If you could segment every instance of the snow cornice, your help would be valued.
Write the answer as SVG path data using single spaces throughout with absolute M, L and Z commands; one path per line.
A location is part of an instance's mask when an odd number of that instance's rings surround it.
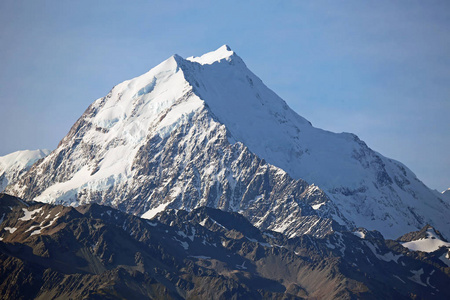
M 242 61 L 238 55 L 233 51 L 231 49 L 228 45 L 225 44 L 216 50 L 205 54 L 199 57 L 192 56 L 185 59 L 192 62 L 196 62 L 203 65 L 207 64 L 211 64 L 222 61 L 223 60 L 230 61 L 238 59 L 238 60 Z

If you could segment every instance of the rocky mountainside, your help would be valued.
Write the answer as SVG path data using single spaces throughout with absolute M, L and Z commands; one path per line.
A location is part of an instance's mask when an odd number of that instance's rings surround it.
M 347 133 L 336 134 L 315 128 L 292 110 L 256 76 L 248 69 L 242 59 L 224 45 L 217 50 L 199 57 L 184 58 L 175 55 L 143 75 L 116 85 L 106 97 L 96 100 L 77 121 L 55 151 L 34 166 L 16 183 L 6 188 L 7 192 L 25 199 L 50 203 L 69 204 L 102 203 L 138 215 L 151 216 L 167 207 L 189 210 L 202 206 L 208 206 L 241 213 L 249 218 L 253 224 L 262 229 L 271 229 L 293 237 L 305 233 L 324 235 L 334 226 L 344 226 L 349 229 L 361 226 L 378 230 L 387 237 L 394 238 L 432 223 L 446 238 L 450 237 L 450 204 L 441 194 L 427 188 L 407 167 L 372 150 L 355 135 Z
M 0 212 L 2 216 L 0 227 L 0 296 L 5 299 L 162 299 L 352 299 L 449 299 L 450 262 L 439 259 L 440 252 L 449 250 L 445 247 L 430 253 L 409 250 L 396 241 L 384 239 L 378 232 L 361 229 L 354 233 L 337 230 L 319 239 L 310 235 L 289 239 L 284 235 L 271 231 L 262 231 L 252 225 L 242 215 L 204 207 L 187 212 L 182 210 L 165 210 L 149 221 L 105 206 L 93 204 L 71 207 L 38 203 L 26 203 L 15 197 L 0 193 Z
M 8 184 L 14 184 L 20 177 L 24 173 L 29 170 L 34 163 L 40 159 L 48 155 L 51 151 L 44 149 L 42 150 L 27 150 L 14 152 L 10 154 L 0 157 L 0 192 L 2 192 Z

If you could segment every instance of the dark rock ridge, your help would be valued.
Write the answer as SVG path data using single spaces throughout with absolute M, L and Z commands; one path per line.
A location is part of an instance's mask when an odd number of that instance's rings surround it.
M 2 194 L 0 198 L 0 210 L 3 215 L 0 227 L 0 296 L 5 299 L 241 299 L 443 299 L 450 298 L 448 288 L 450 269 L 432 253 L 418 253 L 405 249 L 398 242 L 384 239 L 378 232 L 359 229 L 359 237 L 350 232 L 336 231 L 319 238 L 309 235 L 289 239 L 284 235 L 271 231 L 262 231 L 251 224 L 240 214 L 202 207 L 189 212 L 171 209 L 160 213 L 152 220 L 145 220 L 108 207 L 91 204 L 75 208 L 38 203 L 25 204 L 19 199 Z

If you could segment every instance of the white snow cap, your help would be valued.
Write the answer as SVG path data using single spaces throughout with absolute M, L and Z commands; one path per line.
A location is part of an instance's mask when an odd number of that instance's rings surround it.
M 222 46 L 216 50 L 205 54 L 199 57 L 191 56 L 193 57 L 188 57 L 186 60 L 199 63 L 203 65 L 208 64 L 212 64 L 212 63 L 220 61 L 224 59 L 226 60 L 230 60 L 233 55 L 234 57 L 235 53 L 228 45 L 224 45 Z

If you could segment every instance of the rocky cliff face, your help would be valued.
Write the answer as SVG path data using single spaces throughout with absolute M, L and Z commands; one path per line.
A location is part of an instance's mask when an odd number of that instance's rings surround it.
M 444 247 L 432 253 L 410 251 L 395 241 L 384 240 L 379 233 L 361 229 L 354 233 L 336 231 L 318 239 L 309 235 L 291 239 L 272 231 L 262 231 L 252 225 L 240 214 L 202 207 L 188 212 L 181 210 L 169 210 L 159 213 L 153 220 L 145 220 L 108 207 L 91 204 L 75 208 L 38 203 L 29 205 L 14 197 L 0 193 L 0 212 L 2 216 L 0 227 L 0 294 L 2 298 L 15 299 L 137 299 L 193 299 L 241 299 L 308 299 L 312 298 L 329 299 L 410 299 L 444 299 L 450 296 L 447 287 L 450 269 L 439 257 Z
M 92 202 L 111 205 L 124 211 L 149 217 L 166 207 L 191 210 L 201 206 L 208 206 L 241 213 L 261 229 L 271 229 L 293 236 L 310 233 L 320 236 L 330 231 L 333 226 L 344 226 L 349 229 L 360 226 L 381 231 L 385 236 L 394 238 L 406 232 L 419 229 L 429 223 L 439 229 L 445 237 L 450 237 L 450 205 L 441 195 L 428 189 L 406 167 L 375 152 L 353 134 L 337 134 L 314 128 L 309 122 L 292 111 L 285 102 L 264 85 L 245 65 L 241 58 L 225 46 L 204 56 L 185 59 L 175 55 L 140 77 L 120 83 L 105 97 L 97 100 L 87 109 L 53 153 L 37 164 L 17 183 L 7 188 L 8 192 L 28 200 L 79 205 Z

